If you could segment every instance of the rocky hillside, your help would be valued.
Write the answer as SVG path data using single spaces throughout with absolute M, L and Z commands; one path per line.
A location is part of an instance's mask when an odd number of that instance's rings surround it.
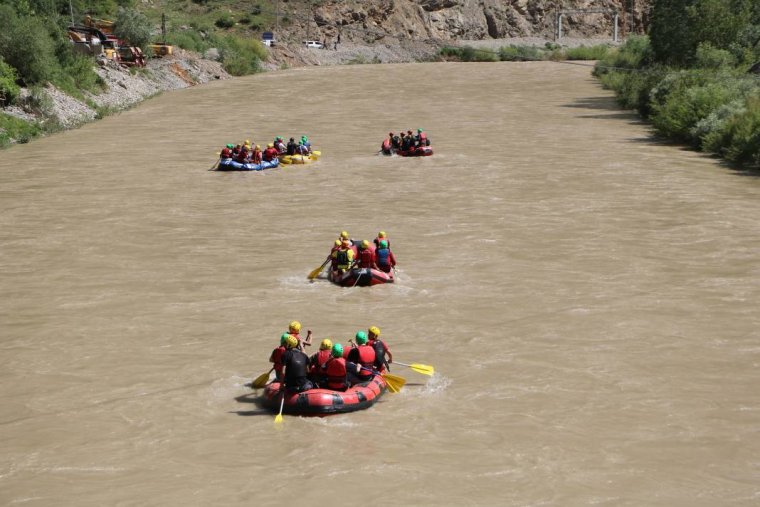
M 647 23 L 650 0 L 365 0 L 357 1 L 335 0 L 288 2 L 282 0 L 280 10 L 293 23 L 281 31 L 285 39 L 311 39 L 325 41 L 331 48 L 340 34 L 340 42 L 367 43 L 410 40 L 434 40 L 438 41 L 498 39 L 517 37 L 553 37 L 558 9 L 567 10 L 587 9 L 616 10 L 619 14 L 621 35 L 628 32 L 641 32 Z M 600 13 L 574 13 L 563 16 L 563 29 L 566 36 L 579 38 L 610 37 L 613 25 L 613 15 Z M 635 6 L 633 15 L 625 10 L 631 3 Z

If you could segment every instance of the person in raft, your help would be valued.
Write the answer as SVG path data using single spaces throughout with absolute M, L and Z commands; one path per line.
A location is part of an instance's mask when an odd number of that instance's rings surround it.
M 354 252 L 351 246 L 350 240 L 344 239 L 341 244 L 340 248 L 331 254 L 337 269 L 337 271 L 343 273 L 350 269 L 354 260 Z
M 251 155 L 251 162 L 254 164 L 260 165 L 261 164 L 263 159 L 263 155 L 261 150 L 260 145 L 256 145 Z
M 305 135 L 303 135 L 300 140 L 298 150 L 300 154 L 307 155 L 311 154 L 312 152 L 311 144 L 308 139 Z
M 307 330 L 307 335 L 304 341 L 301 340 L 300 331 L 302 326 L 300 322 L 294 320 L 289 323 L 288 334 L 294 336 L 298 341 L 297 346 L 299 350 L 303 351 L 306 346 L 311 346 L 311 339 L 312 333 L 311 329 Z
M 430 146 L 430 141 L 423 129 L 419 128 L 417 130 L 417 134 L 415 137 L 416 145 L 419 147 L 423 147 Z
M 278 157 L 278 152 L 273 143 L 269 143 L 266 150 L 264 150 L 263 155 L 263 160 L 269 162 L 273 160 Z
M 314 388 L 313 384 L 308 378 L 308 369 L 309 357 L 302 351 L 298 349 L 298 341 L 295 336 L 289 335 L 286 340 L 286 350 L 282 357 L 282 361 L 284 369 L 284 385 L 286 390 L 293 392 L 302 392 Z
M 297 152 L 298 146 L 295 142 L 294 138 L 292 137 L 291 137 L 286 147 L 286 151 L 287 155 L 295 155 Z
M 388 273 L 395 267 L 396 263 L 395 257 L 391 250 L 389 249 L 387 240 L 381 240 L 378 247 L 375 251 L 375 261 L 379 270 Z
M 326 379 L 325 384 L 325 388 L 338 391 L 344 391 L 351 385 L 360 381 L 355 373 L 361 370 L 360 366 L 352 362 L 347 361 L 344 357 L 344 350 L 341 344 L 337 343 L 333 345 L 331 352 L 331 358 L 327 363 L 325 369 Z
M 381 373 L 387 370 L 390 371 L 389 363 L 392 363 L 392 354 L 387 345 L 384 341 L 380 340 L 380 329 L 376 326 L 371 326 L 368 330 L 368 345 L 372 347 L 375 352 L 375 356 L 374 369 Z
M 315 383 L 320 386 L 324 386 L 326 383 L 326 365 L 331 357 L 331 352 L 333 344 L 330 338 L 325 338 L 320 345 L 319 351 L 315 353 L 310 357 L 309 368 L 309 378 Z
M 375 245 L 376 248 L 379 248 L 379 244 L 381 240 L 386 240 L 388 243 L 388 247 L 390 247 L 390 242 L 385 231 L 380 231 L 377 236 L 373 241 Z
M 273 365 L 275 373 L 275 379 L 278 381 L 282 381 L 284 377 L 283 376 L 283 368 L 282 357 L 286 350 L 286 345 L 287 339 L 290 335 L 287 333 L 282 333 L 280 340 L 280 346 L 274 349 L 271 354 L 269 360 Z
M 331 270 L 333 271 L 337 270 L 337 261 L 338 263 L 336 256 L 332 255 L 339 250 L 342 244 L 342 242 L 340 239 L 336 239 L 330 253 L 331 261 Z
M 379 269 L 375 261 L 375 255 L 373 251 L 369 248 L 370 244 L 368 240 L 363 240 L 360 245 L 358 256 L 354 261 L 354 266 L 364 269 Z
M 278 154 L 285 154 L 287 150 L 286 146 L 283 141 L 283 139 L 281 136 L 277 136 L 275 139 L 274 143 L 273 143 L 278 152 Z
M 223 159 L 231 159 L 233 155 L 232 154 L 234 147 L 234 145 L 230 143 L 225 146 L 222 150 L 220 154 L 220 158 Z
M 356 346 L 352 347 L 347 356 L 348 361 L 358 364 L 360 368 L 357 374 L 359 382 L 364 382 L 370 380 L 374 374 L 375 352 L 372 346 L 368 345 L 368 339 L 367 335 L 364 331 L 360 331 L 355 334 Z

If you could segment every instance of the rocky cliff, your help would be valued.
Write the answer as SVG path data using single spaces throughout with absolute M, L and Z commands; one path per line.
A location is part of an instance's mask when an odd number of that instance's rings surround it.
M 650 0 L 363 0 L 359 1 L 333 0 L 283 1 L 281 9 L 292 23 L 286 30 L 292 37 L 316 39 L 332 44 L 338 40 L 366 43 L 410 40 L 475 40 L 538 36 L 548 38 L 554 35 L 558 11 L 586 9 L 616 11 L 620 17 L 619 23 L 621 34 L 632 31 L 641 32 L 646 24 Z M 608 37 L 612 34 L 614 14 L 609 13 L 573 13 L 563 15 L 564 34 L 571 37 Z

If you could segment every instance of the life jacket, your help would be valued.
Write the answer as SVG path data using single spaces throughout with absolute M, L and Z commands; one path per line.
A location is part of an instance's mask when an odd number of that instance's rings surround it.
M 285 385 L 288 387 L 299 387 L 303 385 L 307 379 L 307 372 L 309 360 L 308 356 L 296 348 L 290 349 L 283 355 L 283 365 L 285 368 Z
M 296 154 L 297 147 L 296 143 L 292 141 L 288 143 L 287 148 L 287 153 L 288 155 L 292 155 Z
M 376 257 L 376 262 L 378 266 L 390 266 L 391 263 L 390 258 L 390 249 L 386 248 L 379 248 L 375 251 Z
M 391 150 L 392 146 L 392 143 L 390 139 L 385 139 L 382 144 L 381 147 L 382 150 L 387 152 Z
M 277 379 L 282 379 L 283 371 L 282 357 L 286 350 L 285 346 L 279 346 L 272 351 L 269 361 L 273 363 L 276 376 Z
M 385 355 L 386 347 L 385 343 L 381 340 L 371 340 L 367 343 L 374 349 L 375 355 L 374 368 L 379 371 L 384 372 L 386 363 Z
M 255 150 L 252 154 L 252 162 L 255 164 L 261 164 L 262 160 L 262 154 L 261 150 Z
M 237 146 L 233 148 L 232 153 L 233 157 L 236 157 L 239 153 L 241 149 L 241 147 L 242 146 L 238 145 Z
M 277 158 L 279 154 L 277 149 L 275 148 L 268 148 L 264 151 L 263 155 L 263 159 L 267 161 L 271 161 L 275 158 Z
M 327 363 L 325 371 L 327 377 L 326 386 L 328 389 L 339 390 L 345 390 L 347 386 L 346 375 L 347 375 L 346 362 L 345 358 L 336 358 L 332 357 Z
M 331 357 L 331 349 L 321 350 L 311 356 L 310 365 L 310 373 L 317 376 L 326 374 L 325 373 L 326 364 Z
M 349 253 L 349 249 L 339 249 L 336 253 L 336 257 L 337 265 L 338 269 L 349 269 L 352 259 L 352 255 Z
M 374 370 L 375 356 L 375 350 L 369 345 L 364 344 L 357 347 L 358 359 L 358 364 L 364 368 L 358 372 L 358 377 L 363 380 L 371 378 L 373 374 L 371 370 Z
M 284 154 L 287 150 L 286 146 L 281 142 L 275 144 L 275 148 L 278 152 L 278 154 Z
M 427 136 L 424 132 L 421 132 L 418 137 L 418 139 L 420 146 L 424 146 L 428 145 L 428 141 Z
M 248 158 L 248 151 L 244 148 L 239 151 L 237 158 L 237 161 L 241 163 L 246 163 Z
M 368 248 L 364 249 L 365 250 L 360 250 L 358 258 L 359 262 L 361 268 L 371 268 L 374 260 L 374 255 L 372 251 Z
M 220 158 L 225 159 L 233 158 L 232 157 L 232 151 L 228 148 L 226 147 L 221 151 Z

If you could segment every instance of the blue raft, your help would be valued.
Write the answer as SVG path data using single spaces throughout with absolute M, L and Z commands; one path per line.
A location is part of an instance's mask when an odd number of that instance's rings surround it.
M 220 159 L 217 168 L 218 171 L 259 171 L 274 168 L 279 165 L 279 158 L 275 158 L 271 161 L 264 161 L 260 164 L 246 163 L 242 163 L 238 162 L 233 159 Z

